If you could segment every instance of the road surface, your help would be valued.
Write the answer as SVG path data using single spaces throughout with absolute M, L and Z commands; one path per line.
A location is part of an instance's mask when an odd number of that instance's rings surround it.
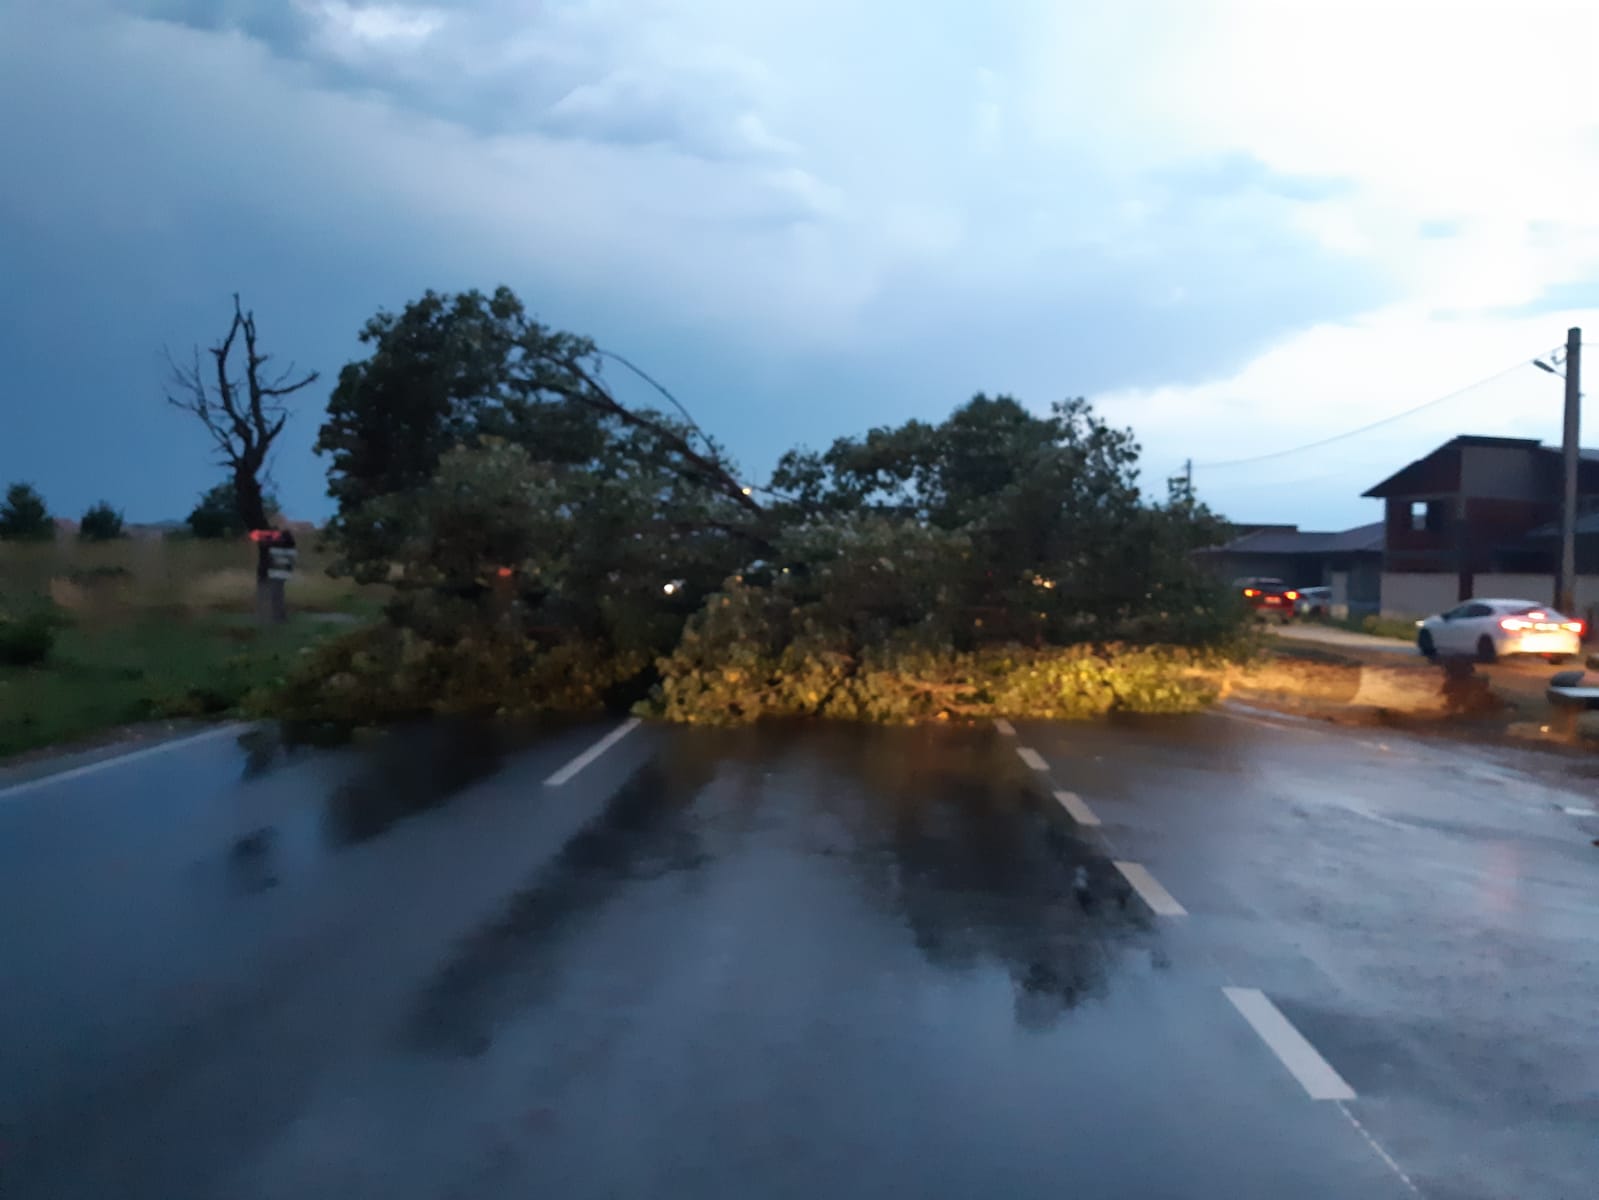
M 221 734 L 0 795 L 0 880 L 6 985 L 0 992 L 0 1195 L 85 1200 L 443 1200 L 455 1197 L 1097 1197 L 1346 1200 L 1592 1198 L 1599 1173 L 1599 852 L 1583 764 L 1228 715 L 1094 724 L 900 730 L 818 726 L 723 732 L 586 726 L 531 740 L 440 726 L 367 748 L 289 753 Z

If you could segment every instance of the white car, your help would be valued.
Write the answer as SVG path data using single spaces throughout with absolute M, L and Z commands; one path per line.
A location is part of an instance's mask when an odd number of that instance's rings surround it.
M 1579 653 L 1584 629 L 1583 622 L 1565 616 L 1546 605 L 1519 599 L 1472 599 L 1447 612 L 1418 621 L 1417 645 L 1426 657 L 1470 655 L 1485 663 L 1510 654 L 1540 654 L 1552 662 L 1560 662 Z
M 1303 618 L 1325 617 L 1329 615 L 1332 588 L 1324 586 L 1311 586 L 1297 589 L 1299 594 L 1295 607 L 1296 616 Z

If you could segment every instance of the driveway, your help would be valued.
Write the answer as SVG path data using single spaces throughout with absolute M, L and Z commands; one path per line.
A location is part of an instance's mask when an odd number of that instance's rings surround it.
M 523 739 L 468 726 L 421 728 L 369 748 L 295 753 L 221 736 L 0 794 L 0 905 L 7 914 L 0 1010 L 0 1193 L 9 1199 L 246 1200 L 490 1197 L 1127 1197 L 1371 1200 L 1589 1196 L 1599 1171 L 1599 1047 L 1585 1018 L 1599 992 L 1599 854 L 1591 777 L 1548 759 L 1220 713 L 1162 720 L 893 730 L 839 725 L 718 732 L 601 725 Z

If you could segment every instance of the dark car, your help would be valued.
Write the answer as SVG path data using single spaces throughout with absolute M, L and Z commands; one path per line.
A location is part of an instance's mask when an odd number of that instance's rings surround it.
M 1300 594 L 1280 579 L 1265 577 L 1251 577 L 1234 581 L 1245 602 L 1258 614 L 1269 619 L 1273 618 L 1285 623 L 1293 617 Z

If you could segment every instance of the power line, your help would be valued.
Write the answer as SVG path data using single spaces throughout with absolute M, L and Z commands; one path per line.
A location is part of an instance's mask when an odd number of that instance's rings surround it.
M 1195 469 L 1211 470 L 1251 464 L 1287 456 L 1322 447 L 1372 430 L 1454 399 L 1485 384 L 1493 382 L 1532 364 L 1533 359 L 1526 359 L 1496 373 L 1442 396 L 1360 427 L 1306 444 L 1282 450 L 1245 458 L 1218 462 L 1194 464 Z

